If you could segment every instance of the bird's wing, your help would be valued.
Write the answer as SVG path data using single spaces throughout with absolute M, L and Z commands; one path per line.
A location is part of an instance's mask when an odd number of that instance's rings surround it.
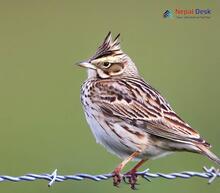
M 97 81 L 95 84 L 96 92 L 95 90 L 96 96 L 92 98 L 92 102 L 98 105 L 103 113 L 112 118 L 114 117 L 142 129 L 147 133 L 175 141 L 186 143 L 194 142 L 205 143 L 205 141 L 200 138 L 200 135 L 185 122 L 174 112 L 170 106 L 160 94 L 159 92 L 154 89 L 142 79 L 130 77 L 120 79 L 109 79 Z

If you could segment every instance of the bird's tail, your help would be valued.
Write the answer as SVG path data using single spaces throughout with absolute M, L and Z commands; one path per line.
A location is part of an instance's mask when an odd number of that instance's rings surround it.
M 196 146 L 198 147 L 201 152 L 200 153 L 206 156 L 211 160 L 220 165 L 220 158 L 219 158 L 213 153 L 207 148 L 209 147 L 207 147 L 203 144 L 197 144 Z

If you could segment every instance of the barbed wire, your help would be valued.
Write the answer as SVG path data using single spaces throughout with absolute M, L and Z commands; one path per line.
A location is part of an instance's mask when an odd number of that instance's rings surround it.
M 74 180 L 79 181 L 87 179 L 90 180 L 97 181 L 106 180 L 113 177 L 113 174 L 110 173 L 106 174 L 94 175 L 82 173 L 71 175 L 58 175 L 57 170 L 57 169 L 51 174 L 28 174 L 21 176 L 14 177 L 12 176 L 4 175 L 0 175 L 0 182 L 10 181 L 11 182 L 31 181 L 40 180 L 45 180 L 49 181 L 48 185 L 49 187 L 53 185 L 55 181 L 56 182 L 62 182 L 66 180 Z M 220 170 L 213 167 L 209 169 L 205 167 L 203 167 L 203 172 L 185 171 L 180 172 L 176 173 L 170 173 L 166 174 L 162 173 L 153 173 L 149 172 L 149 169 L 139 172 L 136 173 L 137 176 L 140 176 L 149 181 L 154 178 L 177 179 L 175 178 L 179 178 L 186 179 L 193 177 L 198 177 L 208 179 L 208 184 L 212 183 L 217 177 L 220 177 Z M 125 177 L 129 177 L 129 175 L 124 175 Z

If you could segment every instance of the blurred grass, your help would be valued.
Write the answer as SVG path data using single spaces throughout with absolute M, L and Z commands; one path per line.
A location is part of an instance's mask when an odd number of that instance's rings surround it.
M 110 29 L 115 35 L 120 32 L 123 50 L 131 56 L 137 65 L 143 77 L 159 90 L 168 100 L 176 111 L 205 137 L 213 146 L 213 150 L 220 156 L 220 143 L 218 137 L 220 133 L 218 126 L 220 89 L 219 65 L 220 57 L 219 52 L 220 16 L 218 11 L 220 6 L 218 1 L 165 1 L 97 1 L 57 1 L 0 1 L 0 21 L 1 25 L 0 36 L 0 117 L 1 162 L 0 174 L 15 175 L 20 175 L 31 172 L 35 173 L 52 172 L 56 167 L 61 174 L 83 172 L 96 174 L 110 172 L 120 161 L 96 143 L 85 121 L 79 98 L 80 85 L 86 77 L 86 72 L 72 65 L 76 62 L 91 56 Z M 45 182 L 0 183 L 0 192 L 6 192 L 69 192 L 74 190 L 78 192 L 101 192 L 130 191 L 128 187 L 124 185 L 119 190 L 112 187 L 111 181 L 97 183 L 93 182 L 68 182 L 56 184 L 49 190 Z M 174 181 L 160 180 L 155 180 L 151 183 L 141 181 L 140 192 L 157 192 L 162 190 L 166 192 L 218 192 L 219 182 L 215 182 L 209 187 L 204 180 L 194 178 L 190 180 L 178 180 Z M 201 170 L 202 166 L 212 166 L 212 162 L 202 156 L 186 153 L 179 153 L 161 159 L 150 162 L 143 167 L 150 167 L 152 171 L 171 172 L 185 170 Z M 213 10 L 212 19 L 195 19 L 189 20 L 163 19 L 162 14 L 165 10 L 176 8 L 209 8 Z

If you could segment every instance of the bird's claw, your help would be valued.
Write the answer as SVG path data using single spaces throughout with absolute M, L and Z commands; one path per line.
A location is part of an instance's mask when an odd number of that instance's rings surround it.
M 140 185 L 137 182 L 138 175 L 135 173 L 137 172 L 132 170 L 123 175 L 116 169 L 117 170 L 114 170 L 112 174 L 113 180 L 113 185 L 117 187 L 119 187 L 120 182 L 121 184 L 122 178 L 123 180 L 126 184 L 130 184 L 131 189 L 136 190 L 136 188 L 137 190 L 136 185 Z
M 119 187 L 120 182 L 121 184 L 122 179 L 122 175 L 119 173 L 113 172 L 113 185 L 117 187 Z
M 137 190 L 136 185 L 140 185 L 137 183 L 137 179 L 138 177 L 136 173 L 137 172 L 129 172 L 124 175 L 123 176 L 123 181 L 128 184 L 130 184 L 131 188 L 131 189 L 136 190 L 136 188 Z M 127 180 L 128 178 L 128 182 Z

